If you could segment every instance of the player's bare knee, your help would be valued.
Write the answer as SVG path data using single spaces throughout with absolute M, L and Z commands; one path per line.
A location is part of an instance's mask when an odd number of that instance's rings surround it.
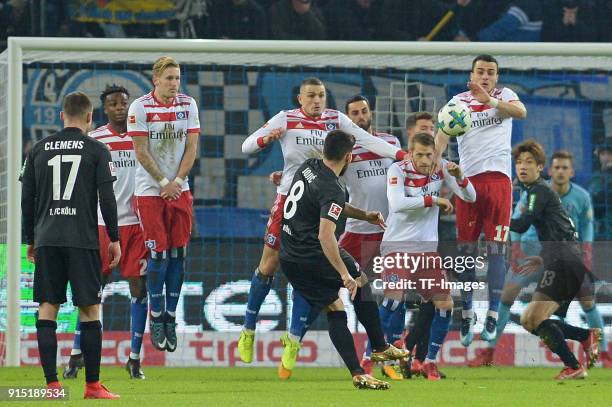
M 88 305 L 90 306 L 79 307 L 79 317 L 82 322 L 86 322 L 100 320 L 100 304 Z
M 325 310 L 326 312 L 343 311 L 344 311 L 344 304 L 341 299 L 338 298 L 335 302 L 327 306 Z
M 534 328 L 532 328 L 530 314 L 527 310 L 521 315 L 520 320 L 520 322 L 523 327 L 523 328 L 529 332 L 533 331 Z
M 57 318 L 57 316 L 60 306 L 59 304 L 53 304 L 46 302 L 44 302 L 39 305 L 38 314 L 38 319 L 55 321 Z

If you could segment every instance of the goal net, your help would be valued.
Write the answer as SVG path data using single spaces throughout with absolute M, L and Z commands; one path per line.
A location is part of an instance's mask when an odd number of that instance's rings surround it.
M 240 152 L 243 140 L 279 111 L 295 107 L 299 84 L 307 76 L 316 76 L 326 84 L 329 107 L 343 109 L 345 100 L 358 93 L 368 97 L 375 112 L 374 128 L 397 135 L 405 146 L 405 121 L 412 114 L 423 110 L 434 114 L 453 95 L 465 90 L 473 57 L 486 52 L 497 56 L 500 64 L 500 84 L 514 89 L 528 108 L 528 119 L 514 122 L 512 144 L 533 136 L 550 152 L 564 148 L 574 153 L 575 181 L 586 188 L 601 165 L 596 152 L 612 144 L 612 44 L 546 44 L 372 43 L 175 40 L 12 39 L 9 49 L 0 56 L 0 364 L 38 364 L 35 330 L 36 304 L 32 302 L 33 267 L 25 259 L 25 250 L 19 239 L 19 185 L 15 181 L 23 157 L 34 143 L 62 127 L 59 114 L 64 95 L 75 90 L 87 93 L 94 104 L 94 126 L 107 123 L 98 97 L 108 83 L 127 87 L 133 100 L 151 90 L 151 63 L 162 55 L 172 55 L 181 63 L 182 91 L 196 98 L 200 111 L 201 133 L 199 153 L 190 177 L 194 198 L 194 230 L 188 253 L 185 280 L 177 314 L 179 345 L 176 353 L 155 352 L 147 337 L 144 342 L 144 364 L 175 366 L 239 366 L 236 346 L 245 310 L 251 276 L 261 256 L 263 234 L 275 192 L 267 174 L 282 169 L 283 161 L 279 145 L 251 157 Z M 278 337 L 288 326 L 292 302 L 286 279 L 279 273 L 260 312 L 255 359 L 260 366 L 276 366 L 282 352 Z M 116 275 L 106 287 L 103 294 L 104 364 L 124 364 L 129 353 L 129 286 Z M 500 342 L 500 363 L 511 365 L 552 364 L 556 360 L 516 323 L 534 286 L 526 288 L 512 307 L 512 320 Z M 306 336 L 299 362 L 310 367 L 341 364 L 330 343 L 322 317 Z M 442 364 L 464 364 L 483 343 L 476 341 L 467 351 L 457 341 L 460 312 L 455 313 L 453 325 L 440 356 Z M 59 365 L 65 363 L 69 355 L 77 312 L 69 297 L 57 317 L 60 351 Z M 607 240 L 612 236 L 612 192 L 604 185 L 603 199 L 594 200 L 598 239 Z M 604 292 L 597 300 L 607 325 L 606 333 L 611 336 L 612 297 Z M 349 323 L 360 353 L 364 349 L 366 337 L 349 306 Z M 567 318 L 573 323 L 585 326 L 586 319 L 578 304 L 572 304 Z M 476 301 L 476 312 L 483 322 L 487 303 Z M 8 116 L 11 111 L 22 115 L 20 120 Z

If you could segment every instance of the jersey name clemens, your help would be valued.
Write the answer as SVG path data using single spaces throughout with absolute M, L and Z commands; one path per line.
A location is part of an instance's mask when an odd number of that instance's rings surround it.
M 84 144 L 82 140 L 66 140 L 62 141 L 55 141 L 45 142 L 44 147 L 46 151 L 52 150 L 69 149 L 83 149 Z

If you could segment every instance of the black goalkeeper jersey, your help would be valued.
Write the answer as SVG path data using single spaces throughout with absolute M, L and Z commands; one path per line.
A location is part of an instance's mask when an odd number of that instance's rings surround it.
M 541 256 L 548 262 L 565 254 L 568 250 L 573 254 L 580 256 L 581 251 L 576 230 L 570 217 L 563 206 L 559 196 L 541 177 L 538 181 L 526 187 L 527 193 L 527 206 L 524 213 L 518 219 L 511 219 L 510 230 L 519 233 L 525 233 L 531 225 L 534 225 L 542 246 Z
M 281 240 L 281 250 L 280 257 L 284 260 L 299 263 L 314 263 L 322 261 L 325 257 L 318 238 L 320 219 L 325 218 L 338 224 L 345 204 L 346 191 L 333 171 L 329 168 L 319 159 L 309 159 L 299 167 L 295 175 L 284 205 Z
M 79 128 L 66 128 L 36 143 L 24 162 L 21 177 L 23 186 L 22 195 L 22 203 L 24 238 L 27 244 L 33 244 L 37 247 L 46 246 L 55 246 L 99 250 L 97 219 L 98 192 L 102 184 L 111 183 L 115 180 L 115 172 L 110 152 L 104 144 L 86 135 Z M 115 207 L 115 227 L 116 231 L 116 205 Z

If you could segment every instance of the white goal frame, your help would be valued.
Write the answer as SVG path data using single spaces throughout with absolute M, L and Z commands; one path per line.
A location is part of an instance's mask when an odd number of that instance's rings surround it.
M 175 55 L 180 62 L 195 61 L 202 63 L 264 65 L 340 66 L 379 68 L 393 68 L 466 69 L 474 56 L 480 54 L 521 57 L 512 64 L 501 64 L 504 68 L 523 69 L 601 69 L 612 70 L 612 44 L 600 43 L 484 43 L 450 42 L 394 42 L 294 41 L 124 39 L 104 39 L 9 37 L 8 50 L 1 56 L 8 61 L 8 125 L 7 178 L 8 184 L 7 243 L 7 299 L 6 366 L 19 366 L 20 356 L 20 278 L 21 210 L 20 205 L 21 187 L 17 177 L 20 170 L 22 153 L 23 65 L 31 61 L 89 61 L 101 52 L 112 52 L 120 61 L 151 61 L 164 54 Z M 438 64 L 440 56 L 448 56 L 444 63 Z

